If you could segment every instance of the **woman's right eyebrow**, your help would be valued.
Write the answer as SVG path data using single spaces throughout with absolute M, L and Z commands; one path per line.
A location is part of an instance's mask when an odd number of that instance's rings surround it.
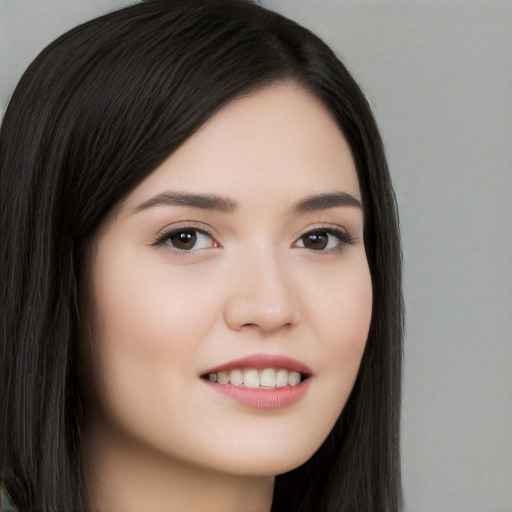
M 136 213 L 157 206 L 183 206 L 209 210 L 213 210 L 225 213 L 233 213 L 238 207 L 238 203 L 229 197 L 221 196 L 213 194 L 193 193 L 178 191 L 166 191 L 154 196 L 133 208 L 132 213 Z M 313 195 L 309 196 L 295 204 L 291 210 L 292 213 L 304 213 L 310 211 L 318 211 L 343 206 L 355 207 L 362 210 L 362 205 L 360 201 L 351 195 L 344 192 L 335 192 Z
M 185 206 L 209 210 L 214 210 L 225 213 L 231 213 L 237 209 L 238 205 L 235 201 L 227 197 L 220 196 L 213 194 L 201 194 L 172 191 L 166 191 L 155 196 L 145 201 L 134 208 L 132 214 L 156 206 Z

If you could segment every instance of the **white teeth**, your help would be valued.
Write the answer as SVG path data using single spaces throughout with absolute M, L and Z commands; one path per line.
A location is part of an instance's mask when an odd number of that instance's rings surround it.
M 281 369 L 277 371 L 276 386 L 279 387 L 283 387 L 287 385 L 288 383 L 288 371 L 286 370 Z
M 300 373 L 295 371 L 289 371 L 285 369 L 266 368 L 262 370 L 250 369 L 236 369 L 229 371 L 223 371 L 207 374 L 208 381 L 221 384 L 231 384 L 235 386 L 243 386 L 251 388 L 279 388 L 287 386 L 294 386 L 300 383 L 302 379 Z
M 254 388 L 258 388 L 260 385 L 260 378 L 259 374 L 257 370 L 245 370 L 244 373 L 244 385 L 247 387 Z
M 269 369 L 265 369 L 261 372 L 260 379 L 260 385 L 264 387 L 275 387 L 276 385 L 276 377 L 274 369 L 270 368 Z
M 228 372 L 218 372 L 217 375 L 217 382 L 220 384 L 227 384 L 229 381 L 229 375 L 226 373 Z
M 243 373 L 239 370 L 232 370 L 230 374 L 230 378 L 229 380 L 231 384 L 239 386 L 243 384 L 244 380 Z
M 301 380 L 301 378 L 300 373 L 293 371 L 288 374 L 288 384 L 291 386 L 297 385 Z

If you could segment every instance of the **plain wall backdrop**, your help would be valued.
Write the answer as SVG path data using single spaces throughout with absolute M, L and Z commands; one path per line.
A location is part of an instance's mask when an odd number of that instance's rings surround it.
M 402 441 L 405 508 L 409 512 L 512 512 L 512 5 L 511 0 L 266 0 L 261 3 L 309 27 L 333 47 L 366 93 L 382 131 L 400 207 L 405 263 L 405 294 L 407 310 Z M 0 0 L 0 108 L 1 112 L 23 70 L 45 45 L 68 29 L 88 19 L 133 2 L 118 0 Z

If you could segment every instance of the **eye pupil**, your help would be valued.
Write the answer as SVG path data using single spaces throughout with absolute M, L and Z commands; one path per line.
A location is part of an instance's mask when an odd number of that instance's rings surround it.
M 327 246 L 328 242 L 328 234 L 325 232 L 311 232 L 304 236 L 303 239 L 304 247 L 310 249 L 319 250 L 323 250 Z
M 193 248 L 196 243 L 197 237 L 197 233 L 193 230 L 183 230 L 173 234 L 170 238 L 172 244 L 175 248 L 185 250 Z

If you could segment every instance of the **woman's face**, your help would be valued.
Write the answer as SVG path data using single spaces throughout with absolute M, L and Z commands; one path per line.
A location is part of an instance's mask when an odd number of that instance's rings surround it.
M 277 84 L 231 103 L 167 159 L 130 194 L 115 217 L 99 230 L 88 266 L 89 280 L 83 309 L 89 328 L 95 404 L 89 412 L 97 430 L 107 429 L 137 444 L 141 449 L 177 461 L 232 474 L 251 475 L 276 475 L 302 464 L 319 448 L 341 413 L 356 378 L 371 321 L 372 287 L 363 241 L 363 215 L 359 185 L 350 149 L 335 122 L 320 102 L 296 85 Z

